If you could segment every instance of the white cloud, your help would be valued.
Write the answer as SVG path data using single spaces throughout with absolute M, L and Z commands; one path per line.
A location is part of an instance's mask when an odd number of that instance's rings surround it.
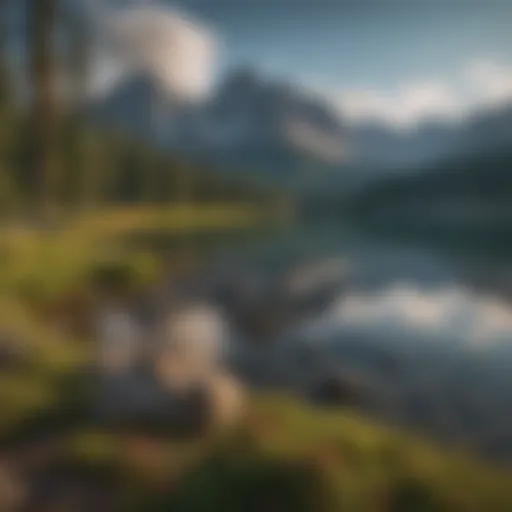
M 145 71 L 154 77 L 178 99 L 188 100 L 201 98 L 208 93 L 212 81 L 217 45 L 216 37 L 204 26 L 176 11 L 148 2 L 147 4 L 106 11 L 102 10 L 97 11 L 103 17 L 99 21 L 100 32 L 102 43 L 101 57 L 98 61 L 98 69 L 96 73 L 96 82 L 107 84 L 123 77 L 132 72 Z
M 450 117 L 458 117 L 464 109 L 460 99 L 451 88 L 442 82 L 430 81 L 411 83 L 390 94 L 386 94 L 370 90 L 350 91 L 342 93 L 339 101 L 345 116 L 354 121 L 369 120 L 381 120 L 397 126 L 409 126 L 427 117 L 437 118 Z
M 478 102 L 487 105 L 499 105 L 512 101 L 512 66 L 507 66 L 501 63 L 490 60 L 483 59 L 473 62 L 467 69 L 466 74 L 473 89 L 473 94 Z
M 428 119 L 457 120 L 478 108 L 503 105 L 512 102 L 512 65 L 508 65 L 489 59 L 480 59 L 471 62 L 451 79 L 435 78 L 415 80 L 398 87 L 393 91 L 387 93 L 367 87 L 343 91 L 333 96 L 334 101 L 346 118 L 353 122 L 372 121 L 380 121 L 401 128 L 408 128 Z

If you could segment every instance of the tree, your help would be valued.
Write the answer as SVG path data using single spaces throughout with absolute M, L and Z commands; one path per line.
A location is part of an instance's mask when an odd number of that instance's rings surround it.
M 30 18 L 29 32 L 31 36 L 29 44 L 31 57 L 30 76 L 32 91 L 32 118 L 31 123 L 33 156 L 32 169 L 32 190 L 38 214 L 47 216 L 53 206 L 58 180 L 57 134 L 58 130 L 57 123 L 56 71 L 53 43 L 56 22 L 57 0 L 32 0 L 28 11 Z
M 13 157 L 15 140 L 18 133 L 18 126 L 15 121 L 14 110 L 14 98 L 9 65 L 8 44 L 9 42 L 8 31 L 9 26 L 8 5 L 6 0 L 0 0 L 0 205 L 1 213 L 11 212 L 18 199 L 13 164 Z
M 8 25 L 7 0 L 0 0 L 0 113 L 3 113 L 5 108 L 6 108 L 11 100 L 10 94 L 11 92 L 9 72 L 7 58 L 8 60 L 7 50 L 8 38 L 7 33 Z
M 72 166 L 71 170 L 74 178 L 73 183 L 75 188 L 73 195 L 78 198 L 78 203 L 84 210 L 96 206 L 98 198 L 97 181 L 98 148 L 95 140 L 82 118 L 82 106 L 88 95 L 87 85 L 89 81 L 90 61 L 90 28 L 86 14 L 75 6 L 74 7 L 67 10 L 65 20 L 68 33 L 68 41 L 69 55 L 68 70 L 69 80 L 72 88 L 73 114 L 70 119 L 72 131 L 72 139 L 71 143 L 73 156 Z

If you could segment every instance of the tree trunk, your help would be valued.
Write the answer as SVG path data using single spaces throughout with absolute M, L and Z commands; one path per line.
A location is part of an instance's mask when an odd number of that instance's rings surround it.
M 30 46 L 31 58 L 31 83 L 33 94 L 31 131 L 32 129 L 33 157 L 32 180 L 34 205 L 38 215 L 47 218 L 55 205 L 58 182 L 57 139 L 57 102 L 55 86 L 55 63 L 53 47 L 53 39 L 56 21 L 57 0 L 32 0 L 29 11 L 31 42 Z
M 75 194 L 78 199 L 77 204 L 82 210 L 91 210 L 96 204 L 97 199 L 96 180 L 96 169 L 92 168 L 97 164 L 97 155 L 93 155 L 98 147 L 91 147 L 91 138 L 84 121 L 82 108 L 88 93 L 88 89 L 90 65 L 90 36 L 88 22 L 84 13 L 75 11 L 67 16 L 66 24 L 69 28 L 70 46 L 70 66 L 71 82 L 73 86 L 73 97 L 75 112 L 73 119 L 74 138 L 73 143 L 75 160 L 72 164 L 77 178 Z

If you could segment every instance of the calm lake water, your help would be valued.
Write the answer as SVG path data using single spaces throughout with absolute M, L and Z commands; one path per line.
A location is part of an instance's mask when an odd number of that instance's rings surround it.
M 242 243 L 236 252 L 225 250 L 212 259 L 212 266 L 225 275 L 238 272 L 256 287 L 278 280 L 292 303 L 297 303 L 297 296 L 314 296 L 309 306 L 295 315 L 280 336 L 280 360 L 294 367 L 296 378 L 307 380 L 308 376 L 328 370 L 357 376 L 369 389 L 370 400 L 364 407 L 384 418 L 408 424 L 448 442 L 466 444 L 494 457 L 510 461 L 512 457 L 512 376 L 512 259 L 468 232 L 468 236 L 430 238 L 388 237 L 372 235 L 348 226 L 321 224 L 279 234 L 244 248 Z M 261 366 L 265 367 L 275 355 L 261 358 Z M 316 348 L 321 357 L 311 358 L 311 345 Z M 321 288 L 329 292 L 317 294 Z
M 382 420 L 408 426 L 452 444 L 466 445 L 496 459 L 512 462 L 512 377 L 512 258 L 481 239 L 471 236 L 415 237 L 375 235 L 348 225 L 322 223 L 291 229 L 262 233 L 197 236 L 189 241 L 188 246 L 209 257 L 205 269 L 179 286 L 163 284 L 165 293 L 210 301 L 228 325 L 230 353 L 244 378 L 253 383 L 305 389 L 327 376 L 339 375 L 362 384 L 365 396 L 358 407 Z M 184 242 L 157 236 L 143 241 L 172 255 Z

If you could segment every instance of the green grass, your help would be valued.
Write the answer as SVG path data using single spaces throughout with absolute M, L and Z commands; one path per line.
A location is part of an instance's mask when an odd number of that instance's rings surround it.
M 443 450 L 398 431 L 379 426 L 348 410 L 328 411 L 313 408 L 284 397 L 252 397 L 241 424 L 232 430 L 186 443 L 145 436 L 115 437 L 112 432 L 91 431 L 77 435 L 67 447 L 73 457 L 92 465 L 118 467 L 130 485 L 125 490 L 125 497 L 132 508 L 125 509 L 140 511 L 227 512 L 270 510 L 282 512 L 328 512 L 332 511 L 369 512 L 479 512 L 512 510 L 512 474 L 487 467 L 464 453 Z
M 63 220 L 57 229 L 49 230 L 5 226 L 0 235 L 0 296 L 11 299 L 19 299 L 27 303 L 43 304 L 66 293 L 83 290 L 90 284 L 88 280 L 96 271 L 102 272 L 106 266 L 123 268 L 135 289 L 153 283 L 161 276 L 163 263 L 167 272 L 198 263 L 202 254 L 178 252 L 172 255 L 165 254 L 166 261 L 162 263 L 161 256 L 154 249 L 132 242 L 145 236 L 154 235 L 180 238 L 186 233 L 198 235 L 225 231 L 242 232 L 252 229 L 264 222 L 263 216 L 251 205 L 206 205 L 198 206 L 186 204 L 165 208 L 135 207 L 111 209 Z

